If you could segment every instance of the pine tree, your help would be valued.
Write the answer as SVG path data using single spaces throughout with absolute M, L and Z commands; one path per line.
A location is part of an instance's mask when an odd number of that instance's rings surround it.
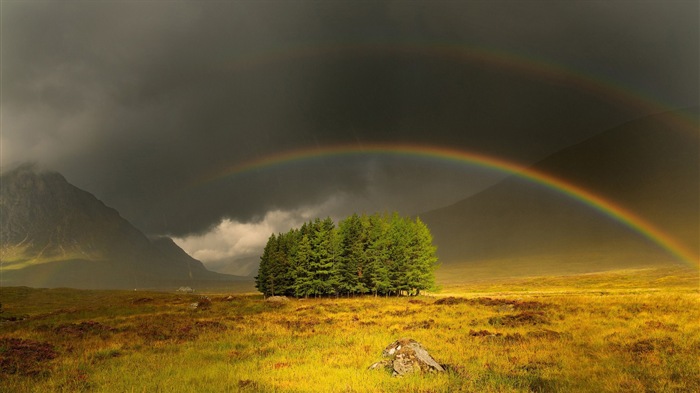
M 361 219 L 357 214 L 353 215 L 340 222 L 339 226 L 340 248 L 339 269 L 339 281 L 338 285 L 341 293 L 350 295 L 357 293 L 360 288 L 360 278 L 363 273 L 362 268 L 366 257 L 364 251 L 364 244 L 365 242 Z
M 266 245 L 260 258 L 258 273 L 255 277 L 255 286 L 257 290 L 267 296 L 267 287 L 266 283 L 268 272 L 268 266 L 269 254 L 268 250 L 269 240 Z
M 263 251 L 263 253 L 260 259 L 260 264 L 258 274 L 255 278 L 255 282 L 256 288 L 266 296 L 273 294 L 274 283 L 274 279 L 271 274 L 272 262 L 273 264 L 271 255 L 277 239 L 273 233 L 269 238 Z
M 376 214 L 369 217 L 367 257 L 367 266 L 365 270 L 366 285 L 376 297 L 379 294 L 387 294 L 390 288 L 389 271 L 389 240 L 387 236 L 388 228 L 388 223 L 386 218 Z
M 307 297 L 313 293 L 312 278 L 310 267 L 310 262 L 312 250 L 308 235 L 303 235 L 299 244 L 295 257 L 295 270 L 294 274 L 295 278 L 294 287 L 295 297 Z
M 436 255 L 436 248 L 433 244 L 432 236 L 427 226 L 418 217 L 414 224 L 415 243 L 414 256 L 415 269 L 413 273 L 414 280 L 414 287 L 416 291 L 416 295 L 420 294 L 420 291 L 429 289 L 435 287 L 435 271 L 438 267 L 437 263 L 438 259 Z
M 299 297 L 337 295 L 348 295 L 372 293 L 376 296 L 393 294 L 400 296 L 404 294 L 415 295 L 434 286 L 434 273 L 437 266 L 436 250 L 429 230 L 419 218 L 413 221 L 394 213 L 390 215 L 350 216 L 340 222 L 337 228 L 330 218 L 304 223 L 300 229 L 293 229 L 285 234 L 271 235 L 261 255 L 258 274 L 255 278 L 256 288 L 267 296 L 284 294 Z
M 333 248 L 334 225 L 331 219 L 327 218 L 324 222 L 317 219 L 311 224 L 311 230 L 312 236 L 310 237 L 311 247 L 311 256 L 309 265 L 312 278 L 311 280 L 313 291 L 315 295 L 322 295 L 329 294 L 331 290 L 330 280 L 333 270 L 333 266 L 335 255 Z
M 405 219 L 395 213 L 391 216 L 388 238 L 390 242 L 389 251 L 389 269 L 390 291 L 399 296 L 410 288 L 407 279 L 407 274 L 410 261 L 408 255 L 410 248 L 410 233 L 409 228 Z
M 283 247 L 286 257 L 287 265 L 286 274 L 284 278 L 285 288 L 285 295 L 291 296 L 295 296 L 295 288 L 297 269 L 297 251 L 301 238 L 300 231 L 297 229 L 292 229 L 284 235 L 284 247 Z

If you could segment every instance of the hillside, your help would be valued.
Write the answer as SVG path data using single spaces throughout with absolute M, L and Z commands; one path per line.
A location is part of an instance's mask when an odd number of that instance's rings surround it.
M 420 215 L 432 231 L 442 264 L 449 268 L 508 264 L 500 267 L 512 271 L 521 264 L 527 266 L 547 265 L 541 273 L 566 272 L 576 265 L 576 271 L 614 268 L 659 261 L 672 261 L 671 257 L 652 242 L 607 216 L 558 192 L 516 177 L 511 177 L 480 193 L 450 206 Z M 680 241 L 697 254 L 698 247 L 700 215 L 698 144 L 697 130 L 679 127 L 678 113 L 666 113 L 632 121 L 563 150 L 535 164 L 533 168 L 577 185 L 637 214 Z M 685 112 L 697 122 L 698 112 Z
M 53 172 L 41 172 L 30 166 L 25 165 L 2 175 L 0 191 L 0 251 L 2 258 L 2 284 L 49 287 L 62 286 L 81 288 L 124 288 L 169 286 L 201 280 L 231 280 L 235 277 L 208 271 L 202 263 L 192 258 L 168 238 L 149 239 L 111 208 L 106 206 L 91 194 L 72 185 L 60 174 Z

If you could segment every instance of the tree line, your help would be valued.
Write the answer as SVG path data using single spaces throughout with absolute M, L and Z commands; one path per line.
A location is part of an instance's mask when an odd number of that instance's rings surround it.
M 329 218 L 310 221 L 286 233 L 271 234 L 261 256 L 258 274 L 255 278 L 256 288 L 266 296 L 284 295 L 297 297 L 346 296 L 366 294 L 381 295 L 415 295 L 434 286 L 434 272 L 437 266 L 436 248 L 432 243 L 432 236 L 426 225 L 419 219 L 414 220 L 394 214 L 358 215 L 354 214 L 341 221 L 337 225 Z

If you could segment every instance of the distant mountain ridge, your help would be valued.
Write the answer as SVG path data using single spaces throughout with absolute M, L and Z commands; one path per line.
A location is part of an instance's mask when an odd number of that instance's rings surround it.
M 564 265 L 574 260 L 594 264 L 596 258 L 608 264 L 667 260 L 671 257 L 652 242 L 603 214 L 558 192 L 513 176 L 475 195 L 450 206 L 419 215 L 432 231 L 440 258 L 444 265 L 466 265 L 488 261 L 555 260 Z M 556 153 L 532 166 L 536 170 L 570 182 L 634 213 L 681 242 L 697 254 L 699 246 L 700 208 L 700 140 L 697 128 L 693 131 L 678 126 L 678 113 L 664 113 L 632 121 Z M 696 108 L 681 113 L 697 121 L 699 112 Z
M 55 172 L 40 171 L 31 165 L 23 165 L 0 176 L 0 251 L 2 272 L 1 285 L 54 286 L 66 286 L 80 288 L 124 288 L 149 287 L 201 280 L 230 280 L 236 277 L 208 271 L 201 262 L 189 256 L 169 238 L 149 239 L 111 208 L 106 206 L 91 194 L 72 185 L 61 175 Z

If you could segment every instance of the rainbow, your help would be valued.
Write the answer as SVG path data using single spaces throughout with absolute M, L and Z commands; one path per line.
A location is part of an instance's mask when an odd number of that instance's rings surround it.
M 359 156 L 370 154 L 377 154 L 434 159 L 460 164 L 466 164 L 494 170 L 539 184 L 591 207 L 616 220 L 649 239 L 679 260 L 695 268 L 699 268 L 699 257 L 673 238 L 647 221 L 621 206 L 569 182 L 529 167 L 524 166 L 502 159 L 476 153 L 463 151 L 445 147 L 402 144 L 374 144 L 361 146 L 353 145 L 341 145 L 285 151 L 236 164 L 204 178 L 197 182 L 199 186 L 225 178 L 253 171 L 326 157 L 336 157 Z
M 642 92 L 605 77 L 584 72 L 553 62 L 530 56 L 528 57 L 494 49 L 470 45 L 433 42 L 393 42 L 389 43 L 349 43 L 293 45 L 279 48 L 268 48 L 260 51 L 234 55 L 220 66 L 222 72 L 246 72 L 272 65 L 319 58 L 374 58 L 406 56 L 438 59 L 447 62 L 487 66 L 492 69 L 500 69 L 534 78 L 550 84 L 564 86 L 592 95 L 611 104 L 629 108 L 635 108 L 648 115 L 675 111 L 664 119 L 676 129 L 697 137 L 700 128 L 696 119 Z

